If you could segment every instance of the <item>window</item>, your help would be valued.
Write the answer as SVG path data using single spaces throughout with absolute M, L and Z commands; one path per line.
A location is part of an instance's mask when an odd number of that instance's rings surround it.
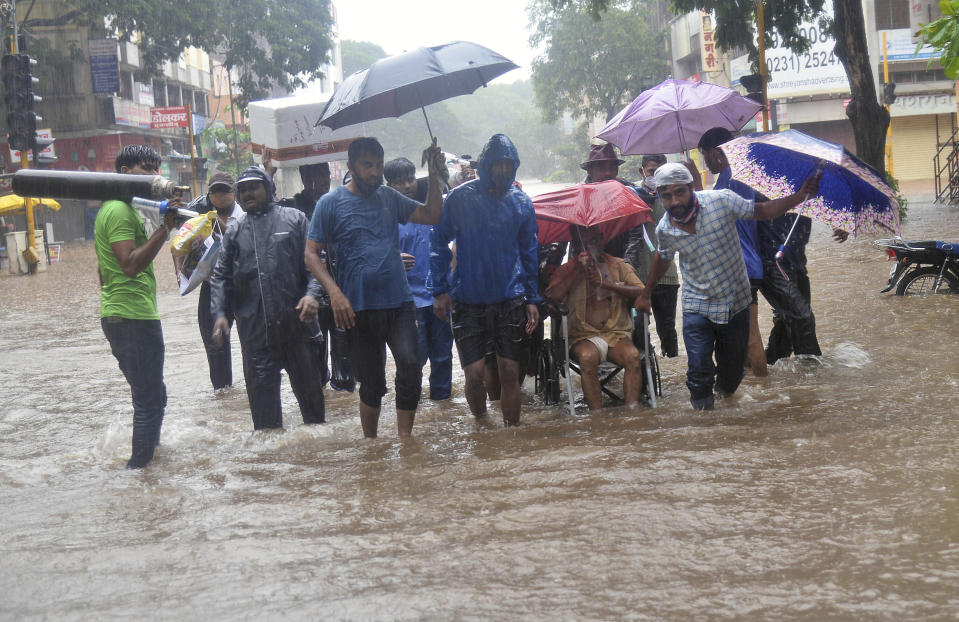
M 131 72 L 121 71 L 120 74 L 119 84 L 120 90 L 119 94 L 122 99 L 133 100 L 133 76 Z
M 909 7 L 909 0 L 876 0 L 875 4 L 876 16 L 876 26 L 877 30 L 901 29 L 910 27 Z
M 154 78 L 152 82 L 154 97 L 154 106 L 161 107 L 167 106 L 166 86 L 164 82 Z

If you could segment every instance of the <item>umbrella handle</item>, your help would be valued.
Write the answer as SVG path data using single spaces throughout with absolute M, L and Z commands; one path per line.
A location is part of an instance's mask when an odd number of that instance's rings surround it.
M 421 108 L 427 126 L 428 132 L 430 136 L 431 142 L 433 141 L 434 137 L 432 133 L 429 121 L 427 115 L 426 116 L 425 106 L 421 106 Z
M 798 222 L 798 215 L 797 215 L 783 243 L 779 248 L 775 255 L 775 260 L 778 262 L 783 257 L 785 249 L 791 237 Z M 820 159 L 815 172 L 814 172 L 813 176 L 821 176 L 824 164 L 824 160 Z M 804 202 L 810 198 L 808 192 L 800 202 L 800 203 Z

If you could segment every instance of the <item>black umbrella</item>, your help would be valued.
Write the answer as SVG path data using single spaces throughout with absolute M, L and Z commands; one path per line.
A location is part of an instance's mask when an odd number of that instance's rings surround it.
M 316 124 L 335 129 L 344 126 L 389 117 L 398 117 L 417 108 L 422 109 L 431 138 L 432 134 L 424 106 L 460 95 L 469 94 L 498 76 L 519 67 L 510 60 L 485 47 L 469 42 L 459 41 L 433 47 L 424 47 L 379 60 L 367 69 L 352 74 L 336 89 Z

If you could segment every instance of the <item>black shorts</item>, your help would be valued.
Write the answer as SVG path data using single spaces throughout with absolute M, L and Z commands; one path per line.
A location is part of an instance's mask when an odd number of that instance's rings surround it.
M 511 300 L 490 304 L 468 304 L 453 300 L 453 331 L 461 364 L 464 368 L 469 365 L 484 358 L 489 351 L 499 357 L 517 361 L 521 359 L 525 338 L 525 327 L 527 319 L 525 300 L 522 296 Z
M 387 393 L 385 374 L 386 356 L 386 346 L 389 346 L 395 365 L 396 409 L 415 410 L 420 398 L 422 366 L 419 362 L 415 306 L 411 300 L 396 308 L 356 311 L 355 326 L 347 331 L 350 344 L 350 359 L 356 378 L 360 385 L 359 391 L 361 402 L 372 407 L 379 407 L 383 396 Z

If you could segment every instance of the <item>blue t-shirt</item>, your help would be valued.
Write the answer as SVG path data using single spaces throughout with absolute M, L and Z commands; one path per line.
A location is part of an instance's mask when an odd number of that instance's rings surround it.
M 764 274 L 762 261 L 759 252 L 759 247 L 757 223 L 755 220 L 737 220 L 736 225 L 749 279 L 762 279 Z M 730 189 L 741 197 L 755 202 L 755 193 L 753 189 L 741 182 L 731 178 L 731 169 L 727 166 L 718 176 L 712 190 Z
M 344 185 L 320 197 L 313 215 L 308 238 L 331 247 L 337 255 L 335 281 L 349 301 L 354 311 L 395 308 L 413 299 L 400 257 L 398 223 L 406 223 L 419 204 L 387 186 L 381 186 L 368 198 L 351 193 Z
M 408 283 L 410 287 L 416 308 L 431 307 L 433 303 L 433 296 L 427 286 L 430 269 L 430 254 L 431 226 L 413 223 L 399 224 L 400 251 L 415 256 L 415 262 L 413 268 L 406 272 Z

